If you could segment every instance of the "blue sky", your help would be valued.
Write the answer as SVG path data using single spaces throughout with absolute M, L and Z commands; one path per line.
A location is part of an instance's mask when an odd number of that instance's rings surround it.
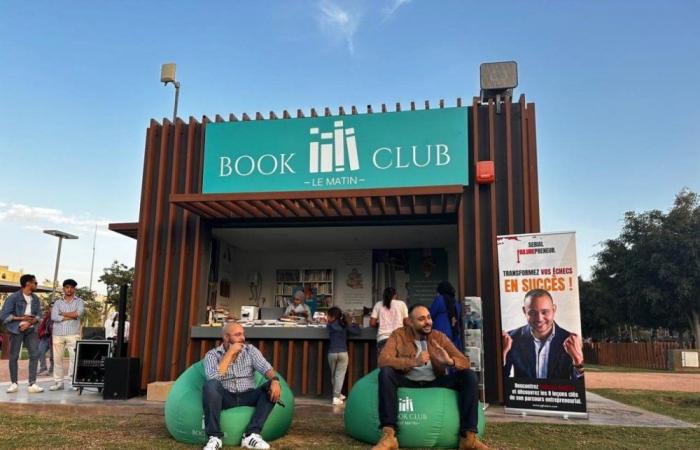
M 551 2 L 395 1 L 288 1 L 270 2 L 4 1 L 0 13 L 0 159 L 3 171 L 0 187 L 0 262 L 51 279 L 57 241 L 39 230 L 53 227 L 81 235 L 64 246 L 59 278 L 71 276 L 88 285 L 93 229 L 98 224 L 96 273 L 115 259 L 133 264 L 135 242 L 105 230 L 109 221 L 137 221 L 145 136 L 149 120 L 172 115 L 173 89 L 159 84 L 160 63 L 176 61 L 181 84 L 180 117 L 263 111 L 358 106 L 445 100 L 452 106 L 457 96 L 469 99 L 479 91 L 478 68 L 482 61 L 517 60 L 520 66 L 517 93 L 536 103 L 542 231 L 577 230 L 580 272 L 587 277 L 598 242 L 617 235 L 625 210 L 667 209 L 683 186 L 700 192 L 700 95 L 696 86 L 700 69 L 699 3 L 694 1 L 652 2 Z

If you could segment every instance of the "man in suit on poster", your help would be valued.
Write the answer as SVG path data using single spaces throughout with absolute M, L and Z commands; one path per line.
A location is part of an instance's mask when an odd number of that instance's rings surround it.
M 511 377 L 545 379 L 577 379 L 582 377 L 584 372 L 582 344 L 580 336 L 570 332 L 559 326 L 555 321 L 556 307 L 550 293 L 543 289 L 535 289 L 526 293 L 522 310 L 528 323 L 522 327 L 503 333 L 503 345 L 504 377 Z

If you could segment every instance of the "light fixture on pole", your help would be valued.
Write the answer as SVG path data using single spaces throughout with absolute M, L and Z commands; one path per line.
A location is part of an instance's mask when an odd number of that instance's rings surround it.
M 518 79 L 517 62 L 513 61 L 504 61 L 506 62 L 483 63 L 480 66 L 480 76 L 481 98 L 482 103 L 491 99 L 495 99 L 497 112 L 500 113 L 500 104 L 502 99 L 507 96 L 512 98 L 513 90 L 518 84 Z
M 78 236 L 73 235 L 68 233 L 57 230 L 45 230 L 42 232 L 59 238 L 59 242 L 55 267 L 53 283 L 52 288 L 52 293 L 50 299 L 52 302 L 55 296 L 57 280 L 60 259 L 62 244 L 62 239 L 78 239 Z
M 180 83 L 175 79 L 176 65 L 175 63 L 168 63 L 162 64 L 161 71 L 161 81 L 166 85 L 171 82 L 175 87 L 175 97 L 173 119 L 173 124 L 175 123 L 177 115 L 179 96 Z

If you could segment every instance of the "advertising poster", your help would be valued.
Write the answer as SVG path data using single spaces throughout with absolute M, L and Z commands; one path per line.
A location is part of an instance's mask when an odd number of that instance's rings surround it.
M 583 356 L 576 257 L 575 233 L 569 232 L 501 236 L 497 237 L 502 331 L 504 391 L 506 412 L 586 417 L 586 407 Z

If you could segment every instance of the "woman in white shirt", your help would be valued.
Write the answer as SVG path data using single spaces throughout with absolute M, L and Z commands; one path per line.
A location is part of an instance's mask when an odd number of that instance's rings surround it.
M 118 312 L 113 312 L 108 319 L 104 322 L 105 334 L 105 339 L 116 339 L 117 335 L 119 321 L 118 320 Z M 129 321 L 127 320 L 124 324 L 124 341 L 128 343 L 129 333 Z
M 311 312 L 309 306 L 304 302 L 305 298 L 305 294 L 301 289 L 295 293 L 293 303 L 289 305 L 285 311 L 285 316 L 292 316 L 303 317 L 307 319 L 311 319 Z
M 370 325 L 373 327 L 378 327 L 377 336 L 377 355 L 379 356 L 387 340 L 393 331 L 398 328 L 404 326 L 408 315 L 408 309 L 404 301 L 398 299 L 396 289 L 392 287 L 386 287 L 383 293 L 383 301 L 377 302 L 374 306 L 370 318 Z

